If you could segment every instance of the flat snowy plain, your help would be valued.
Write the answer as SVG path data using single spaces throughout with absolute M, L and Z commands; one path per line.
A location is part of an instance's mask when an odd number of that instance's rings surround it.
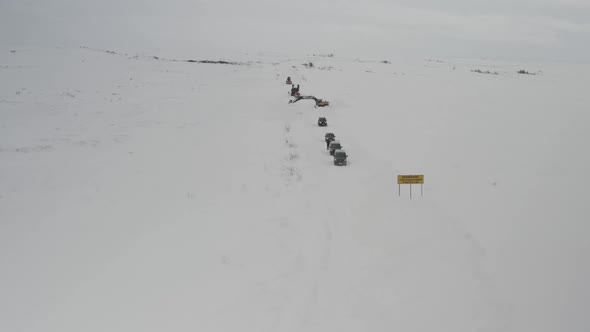
M 384 63 L 377 59 L 251 54 L 228 58 L 244 65 L 199 64 L 117 54 L 81 48 L 0 49 L 0 331 L 253 331 L 554 332 L 587 332 L 590 328 L 590 244 L 589 143 L 590 65 L 528 64 L 439 59 Z M 335 168 L 322 140 L 325 132 L 334 132 L 351 157 L 349 166 Z M 302 94 L 330 100 L 331 108 L 315 108 L 310 100 L 288 105 L 286 77 L 301 85 Z M 425 174 L 424 194 L 414 185 L 412 200 L 406 185 L 398 197 L 397 174 Z M 328 128 L 316 127 L 318 115 L 328 117 Z M 498 75 L 473 73 L 474 69 L 497 71 Z M 520 68 L 538 75 L 518 75 Z M 311 60 L 315 68 L 302 66 Z

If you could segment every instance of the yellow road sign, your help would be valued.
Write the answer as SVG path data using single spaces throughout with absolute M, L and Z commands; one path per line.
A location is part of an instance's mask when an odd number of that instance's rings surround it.
M 397 182 L 398 180 L 398 184 L 424 184 L 424 175 L 398 175 Z

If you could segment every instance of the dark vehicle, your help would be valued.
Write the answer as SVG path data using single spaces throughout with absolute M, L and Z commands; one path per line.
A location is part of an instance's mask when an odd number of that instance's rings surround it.
M 325 136 L 325 142 L 327 143 L 335 140 L 335 134 L 331 133 L 326 133 Z
M 291 85 L 292 83 L 291 79 L 289 76 L 286 81 L 286 84 Z
M 329 148 L 330 155 L 334 155 L 334 153 L 337 149 L 338 150 L 342 149 L 342 146 L 339 141 L 335 140 L 330 143 Z
M 319 117 L 318 120 L 318 126 L 323 127 L 327 126 L 328 125 L 327 123 L 327 119 L 324 117 Z
M 341 150 L 336 150 L 333 155 L 334 155 L 334 165 L 347 165 L 347 157 L 348 157 L 345 151 L 340 149 Z
M 300 92 L 298 91 L 300 90 L 299 83 L 296 88 L 293 83 L 292 86 L 290 94 L 292 96 L 300 96 Z

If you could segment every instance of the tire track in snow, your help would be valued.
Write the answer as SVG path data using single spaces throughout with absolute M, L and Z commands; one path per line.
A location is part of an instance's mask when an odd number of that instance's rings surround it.
M 285 196 L 292 196 L 293 214 L 289 217 L 297 223 L 300 231 L 297 259 L 293 262 L 294 266 L 289 275 L 282 276 L 290 280 L 291 287 L 285 288 L 284 299 L 279 309 L 274 315 L 271 331 L 307 330 L 312 327 L 321 297 L 321 291 L 324 280 L 326 280 L 331 258 L 332 232 L 330 221 L 317 214 L 324 202 L 315 195 L 307 191 L 308 185 L 314 185 L 315 173 L 305 172 L 307 163 L 307 150 L 302 148 L 302 144 L 306 143 L 309 138 L 308 131 L 304 122 L 306 112 L 294 112 L 290 106 L 283 116 L 283 139 L 287 152 L 287 156 L 283 157 L 283 174 L 285 185 L 291 188 Z M 302 181 L 309 176 L 311 180 L 309 184 Z M 295 182 L 299 186 L 292 186 Z
M 301 182 L 303 179 L 303 177 L 297 166 L 297 162 L 300 157 L 298 150 L 298 145 L 294 141 L 291 135 L 292 128 L 290 124 L 285 124 L 284 129 L 285 134 L 284 139 L 285 144 L 288 149 L 287 157 L 286 155 L 285 159 L 285 163 L 283 166 L 283 172 L 285 180 L 285 184 L 288 186 L 294 182 Z

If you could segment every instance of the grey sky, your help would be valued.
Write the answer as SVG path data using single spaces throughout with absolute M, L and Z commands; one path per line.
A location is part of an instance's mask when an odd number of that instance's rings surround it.
M 152 0 L 104 1 L 74 0 L 0 0 L 0 41 L 4 44 L 47 45 L 86 45 L 109 48 L 125 48 L 129 50 L 165 50 L 196 53 L 215 51 L 253 52 L 258 51 L 273 51 L 289 53 L 331 52 L 343 55 L 383 57 L 392 56 L 493 57 L 532 60 L 579 61 L 588 62 L 590 54 L 590 0 L 449 0 L 445 1 L 425 0 L 364 0 L 323 1 L 303 0 L 294 2 L 267 0 L 240 1 L 236 0 L 180 0 L 158 1 Z

